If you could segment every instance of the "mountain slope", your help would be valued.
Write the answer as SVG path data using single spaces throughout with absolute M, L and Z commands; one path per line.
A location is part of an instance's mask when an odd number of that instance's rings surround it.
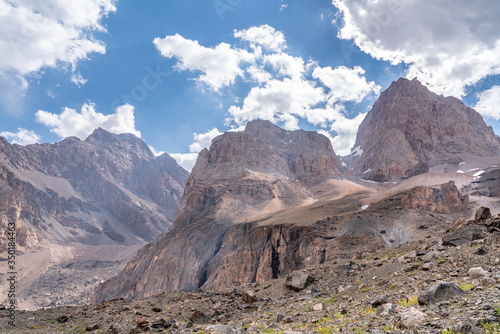
M 72 137 L 55 144 L 31 145 L 24 147 L 7 143 L 4 139 L 0 139 L 0 166 L 4 193 L 9 193 L 10 205 L 17 206 L 20 213 L 18 224 L 25 226 L 40 238 L 62 243 L 74 242 L 95 244 L 116 242 L 121 243 L 137 243 L 133 236 L 150 241 L 169 226 L 173 220 L 188 173 L 176 165 L 172 158 L 165 155 L 157 159 L 142 140 L 132 135 L 115 135 L 99 128 L 83 142 Z M 113 240 L 113 235 L 123 233 L 130 235 L 131 240 L 121 240 Z
M 177 210 L 188 173 L 176 164 L 175 160 L 166 154 L 156 157 L 142 139 L 129 134 L 116 135 L 99 128 L 84 141 L 71 137 L 58 143 L 22 146 L 10 144 L 0 136 L 0 236 L 6 236 L 8 223 L 16 225 L 17 252 L 19 267 L 19 297 L 33 305 L 23 304 L 25 308 L 40 307 L 70 303 L 85 302 L 95 285 L 102 279 L 106 279 L 122 267 L 121 261 L 128 261 L 137 248 L 152 240 L 171 226 Z M 0 250 L 6 255 L 8 238 L 0 238 Z M 44 285 L 43 281 L 50 281 L 53 276 L 57 277 L 58 285 Z M 47 297 L 46 302 L 39 297 L 43 291 Z
M 428 171 L 430 167 L 445 163 L 457 165 L 461 162 L 460 154 L 469 154 L 475 156 L 500 156 L 499 141 L 492 128 L 487 126 L 479 113 L 465 105 L 456 98 L 439 96 L 431 92 L 416 79 L 411 80 L 400 78 L 397 82 L 393 82 L 389 88 L 381 94 L 359 128 L 353 151 L 345 160 L 354 170 L 355 174 L 364 179 L 378 181 L 393 181 L 403 177 L 408 177 Z
M 138 298 L 166 290 L 179 289 L 194 290 L 211 281 L 219 268 L 210 265 L 219 251 L 225 235 L 232 226 L 267 213 L 313 203 L 314 187 L 328 180 L 341 178 L 345 169 L 334 152 L 328 139 L 318 133 L 302 131 L 285 131 L 266 121 L 253 121 L 248 124 L 244 132 L 230 132 L 214 139 L 209 150 L 202 151 L 188 180 L 173 228 L 140 251 L 135 259 L 116 277 L 101 285 L 95 296 L 96 300 L 125 296 L 129 298 Z

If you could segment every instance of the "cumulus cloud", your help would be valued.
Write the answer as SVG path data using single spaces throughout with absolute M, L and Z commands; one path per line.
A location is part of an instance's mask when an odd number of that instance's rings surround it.
M 313 73 L 313 77 L 319 79 L 330 91 L 328 96 L 331 104 L 334 104 L 338 102 L 344 102 L 351 101 L 359 103 L 363 101 L 364 98 L 370 94 L 374 94 L 378 95 L 380 93 L 381 87 L 373 82 L 368 82 L 364 76 L 365 72 L 361 67 L 357 66 L 352 69 L 350 69 L 344 66 L 340 66 L 334 69 L 330 67 L 316 67 Z
M 46 67 L 54 67 L 62 65 L 69 65 L 74 72 L 79 61 L 87 58 L 90 53 L 105 53 L 105 43 L 94 38 L 93 33 L 105 31 L 101 21 L 110 13 L 115 11 L 114 0 L 78 0 L 66 1 L 26 0 L 14 1 L 0 0 L 0 50 L 0 74 L 6 75 L 25 76 L 39 71 Z M 73 80 L 83 85 L 84 79 L 77 73 Z
M 140 138 L 140 133 L 135 127 L 134 107 L 128 104 L 117 107 L 115 113 L 107 115 L 100 113 L 95 110 L 95 105 L 91 103 L 87 103 L 82 106 L 80 112 L 70 108 L 64 108 L 60 114 L 51 113 L 46 111 L 40 110 L 35 114 L 36 121 L 49 127 L 52 132 L 63 138 L 71 136 L 75 136 L 83 140 L 87 138 L 96 128 L 100 127 L 114 133 L 132 133 Z
M 486 117 L 492 118 L 496 120 L 500 120 L 500 86 L 494 86 L 487 90 L 486 90 L 479 94 L 479 99 L 476 105 L 475 104 L 475 109 L 482 115 Z
M 253 61 L 253 55 L 246 51 L 241 49 L 235 49 L 226 43 L 222 43 L 213 48 L 201 46 L 197 41 L 189 40 L 177 34 L 172 36 L 167 36 L 164 38 L 155 38 L 153 42 L 155 46 L 164 57 L 171 58 L 175 57 L 178 61 L 175 67 L 180 71 L 186 70 L 193 71 L 200 71 L 204 73 L 199 76 L 198 80 L 212 89 L 216 91 L 233 83 L 236 78 L 243 75 L 243 71 L 241 67 L 242 63 Z
M 26 145 L 38 143 L 40 141 L 41 137 L 33 131 L 22 128 L 18 128 L 16 132 L 10 132 L 8 131 L 0 132 L 0 136 L 4 137 L 5 138 L 9 141 L 14 144 L 22 145 Z
M 289 130 L 299 129 L 299 121 L 304 120 L 321 128 L 332 136 L 332 144 L 342 153 L 348 153 L 357 132 L 357 127 L 364 116 L 356 117 L 352 119 L 346 117 L 344 103 L 349 102 L 358 104 L 370 96 L 374 96 L 380 92 L 381 87 L 374 82 L 370 82 L 364 77 L 365 71 L 360 67 L 349 68 L 342 66 L 336 68 L 322 67 L 315 61 L 310 59 L 306 61 L 301 57 L 294 56 L 286 51 L 286 41 L 283 33 L 267 25 L 241 30 L 234 30 L 234 37 L 244 42 L 242 47 L 221 43 L 214 47 L 201 46 L 198 42 L 186 39 L 180 35 L 168 36 L 162 39 L 155 39 L 154 43 L 165 57 L 178 59 L 177 70 L 202 71 L 197 80 L 205 83 L 214 90 L 235 84 L 235 78 L 240 77 L 252 86 L 247 94 L 228 108 L 226 125 L 235 128 L 241 128 L 249 121 L 257 119 L 267 120 L 282 125 Z M 203 135 L 195 134 L 195 141 L 191 146 L 191 155 L 208 146 L 211 139 L 220 133 L 216 128 Z
M 198 153 L 187 153 L 183 154 L 176 153 L 172 154 L 168 154 L 176 160 L 177 164 L 186 170 L 190 172 L 193 168 L 196 162 L 198 155 Z
M 339 37 L 343 39 L 352 40 L 361 50 L 375 58 L 389 61 L 393 64 L 405 63 L 410 65 L 406 76 L 411 78 L 417 77 L 433 91 L 447 95 L 463 96 L 467 85 L 473 85 L 486 76 L 500 73 L 500 64 L 498 60 L 500 56 L 500 19 L 500 3 L 496 1 L 482 0 L 472 2 L 465 0 L 424 2 L 420 1 L 369 0 L 331 0 L 343 16 Z
M 191 154 L 192 153 L 198 153 L 205 148 L 209 148 L 211 144 L 213 138 L 214 138 L 222 134 L 217 128 L 213 128 L 213 129 L 201 134 L 194 133 L 194 143 L 189 146 Z
M 346 118 L 343 114 L 332 112 L 333 116 L 333 121 L 330 127 L 330 133 L 332 132 L 336 134 L 336 137 L 328 136 L 330 139 L 335 152 L 339 155 L 342 156 L 348 155 L 355 142 L 357 133 L 359 126 L 365 117 L 367 113 L 362 113 L 353 118 Z M 326 131 L 321 131 L 319 132 L 325 134 Z
M 316 105 L 325 100 L 325 95 L 322 88 L 318 87 L 313 83 L 306 80 L 299 79 L 295 80 L 288 78 L 281 80 L 274 79 L 270 81 L 263 87 L 256 87 L 252 88 L 248 95 L 244 100 L 242 106 L 231 106 L 228 111 L 230 117 L 227 121 L 233 121 L 238 125 L 242 125 L 251 120 L 258 119 L 268 120 L 274 123 L 281 122 L 285 123 L 285 128 L 289 130 L 294 130 L 298 129 L 298 121 L 295 116 L 302 117 L 310 117 L 311 107 Z
M 286 41 L 285 37 L 283 33 L 266 24 L 261 26 L 255 26 L 245 30 L 234 30 L 234 37 L 250 43 L 251 46 L 254 47 L 261 46 L 269 50 L 274 51 L 280 51 L 286 49 Z
M 209 148 L 211 144 L 212 139 L 222 134 L 216 127 L 204 133 L 201 134 L 193 133 L 194 141 L 189 147 L 191 153 L 178 153 L 170 154 L 177 162 L 180 166 L 189 171 L 191 171 L 194 166 L 199 152 L 200 152 L 205 148 Z

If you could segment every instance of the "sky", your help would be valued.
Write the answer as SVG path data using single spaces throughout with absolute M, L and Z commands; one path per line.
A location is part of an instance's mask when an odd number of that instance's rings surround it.
M 83 140 L 98 126 L 115 133 L 132 133 L 144 139 L 157 155 L 167 151 L 186 169 L 191 170 L 199 151 L 210 145 L 211 139 L 224 132 L 241 130 L 249 120 L 265 119 L 289 130 L 315 130 L 329 137 L 337 154 L 346 156 L 351 151 L 359 125 L 381 92 L 400 77 L 417 78 L 431 90 L 439 94 L 455 96 L 482 114 L 486 122 L 500 134 L 500 2 L 493 0 L 438 0 L 434 1 L 406 0 L 155 0 L 143 1 L 121 0 L 0 0 L 0 134 L 12 143 L 23 145 L 59 141 L 68 136 L 76 136 Z

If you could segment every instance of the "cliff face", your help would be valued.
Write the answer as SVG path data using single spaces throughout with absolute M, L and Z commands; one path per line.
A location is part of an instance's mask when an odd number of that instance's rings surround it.
M 340 178 L 345 169 L 334 152 L 328 138 L 313 132 L 284 130 L 266 121 L 249 122 L 244 132 L 230 132 L 214 139 L 209 150 L 202 151 L 188 180 L 180 207 L 173 228 L 142 250 L 132 262 L 128 264 L 124 271 L 101 286 L 96 293 L 95 301 L 123 296 L 130 298 L 138 298 L 166 290 L 177 289 L 193 290 L 204 286 L 220 268 L 211 262 L 220 250 L 225 236 L 234 225 L 263 214 L 297 206 L 312 201 L 311 187 L 331 179 Z
M 437 186 L 428 187 L 424 186 L 419 186 L 401 192 L 384 200 L 380 203 L 375 204 L 375 206 L 380 205 L 384 207 L 400 207 L 417 209 L 435 213 L 446 214 L 450 214 L 456 212 L 466 212 L 470 210 L 469 197 L 466 195 L 462 195 L 452 180 L 451 182 Z
M 125 245 L 140 244 L 151 240 L 170 226 L 174 218 L 188 173 L 178 166 L 172 158 L 166 155 L 156 158 L 142 140 L 132 135 L 115 135 L 99 128 L 84 141 L 74 138 L 68 138 L 58 143 L 26 146 L 11 145 L 0 137 L 0 231 L 4 234 L 8 223 L 12 221 L 16 225 L 18 242 L 21 247 L 28 247 L 41 240 L 64 245 L 74 242 L 87 245 L 121 244 Z M 6 247 L 3 241 L 0 247 Z
M 345 160 L 353 167 L 355 174 L 364 179 L 378 181 L 393 181 L 403 177 L 410 177 L 428 171 L 430 166 L 445 163 L 459 164 L 461 160 L 455 155 L 465 153 L 477 156 L 498 156 L 500 152 L 498 137 L 494 133 L 492 128 L 487 126 L 479 113 L 465 105 L 456 98 L 439 96 L 431 92 L 416 79 L 410 80 L 401 78 L 382 93 L 360 126 L 353 152 Z

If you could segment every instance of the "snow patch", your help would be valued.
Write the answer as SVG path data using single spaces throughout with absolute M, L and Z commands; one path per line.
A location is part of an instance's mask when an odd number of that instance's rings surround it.
M 461 170 L 457 170 L 456 174 L 457 173 L 462 174 L 465 172 Z
M 465 165 L 465 161 L 464 163 L 463 161 L 458 164 L 460 165 Z
M 360 146 L 356 146 L 358 147 L 354 148 L 350 155 L 353 156 L 359 156 L 363 154 L 363 151 Z
M 365 210 L 371 205 L 367 204 L 369 205 L 365 205 L 360 208 L 363 210 Z
M 360 180 L 365 182 L 379 184 L 379 182 L 373 181 L 372 180 L 360 179 Z
M 485 171 L 481 170 L 483 171 L 476 172 L 475 174 L 472 175 L 475 177 L 479 176 L 485 172 Z
M 363 174 L 369 173 L 371 170 L 372 169 L 367 169 L 369 170 L 366 170 Z

